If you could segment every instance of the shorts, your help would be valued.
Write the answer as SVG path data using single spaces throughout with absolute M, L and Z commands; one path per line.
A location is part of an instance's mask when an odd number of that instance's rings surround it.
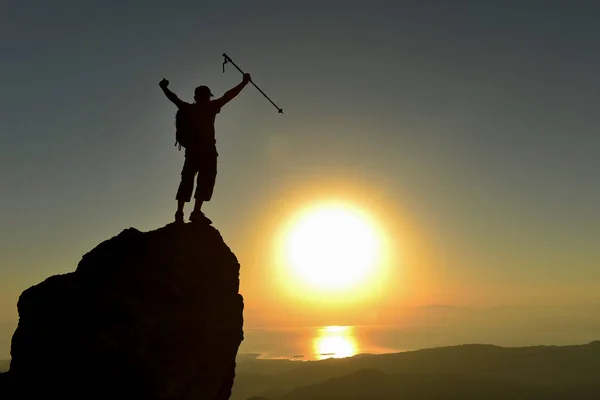
M 215 184 L 217 172 L 217 159 L 218 155 L 216 151 L 208 151 L 194 152 L 186 150 L 185 160 L 181 174 L 181 181 L 177 192 L 176 199 L 189 202 L 193 191 L 194 179 L 196 176 L 196 190 L 194 196 L 195 200 L 209 201 L 211 200 Z

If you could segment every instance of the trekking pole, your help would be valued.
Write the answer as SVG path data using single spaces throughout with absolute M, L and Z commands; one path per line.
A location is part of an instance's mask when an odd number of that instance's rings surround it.
M 278 107 L 252 80 L 250 80 L 250 83 L 273 105 L 277 109 L 280 114 L 283 114 L 283 109 Z M 225 71 L 225 64 L 230 63 L 241 73 L 244 74 L 244 73 L 233 61 L 227 54 L 223 53 L 224 60 L 223 63 L 223 74 Z

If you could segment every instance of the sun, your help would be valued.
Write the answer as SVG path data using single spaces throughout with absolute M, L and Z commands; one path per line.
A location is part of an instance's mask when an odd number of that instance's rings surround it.
M 337 204 L 326 204 L 313 207 L 300 214 L 293 223 L 286 237 L 284 245 L 284 253 L 289 265 L 297 277 L 311 286 L 329 290 L 346 289 L 360 284 L 373 273 L 376 268 L 381 251 L 381 242 L 377 230 L 366 214 L 359 209 Z

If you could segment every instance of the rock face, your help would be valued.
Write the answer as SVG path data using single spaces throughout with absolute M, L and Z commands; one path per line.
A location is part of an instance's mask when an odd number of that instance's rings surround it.
M 132 228 L 102 243 L 82 258 L 75 272 L 52 277 L 24 291 L 18 302 L 19 323 L 12 340 L 12 359 L 10 371 L 1 377 L 0 397 L 18 399 L 60 398 L 67 399 L 163 399 L 225 400 L 229 398 L 235 374 L 235 358 L 243 337 L 243 299 L 239 292 L 239 263 L 216 229 L 207 225 L 193 223 L 167 226 L 154 231 L 143 233 Z

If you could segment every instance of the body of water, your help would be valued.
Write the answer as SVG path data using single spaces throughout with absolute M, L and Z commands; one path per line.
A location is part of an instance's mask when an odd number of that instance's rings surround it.
M 272 359 L 318 360 L 332 357 L 336 358 L 347 357 L 365 353 L 378 354 L 402 351 L 397 348 L 386 346 L 386 340 L 377 340 L 380 335 L 374 335 L 375 328 L 350 326 L 326 326 L 320 327 L 285 329 L 253 329 L 245 330 L 245 338 L 238 353 L 242 356 Z
M 238 353 L 241 357 L 254 357 L 268 359 L 318 360 L 332 357 L 339 358 L 362 354 L 380 354 L 466 344 L 490 344 L 507 347 L 547 345 L 575 345 L 584 344 L 600 339 L 600 325 L 585 322 L 578 325 L 569 321 L 557 320 L 550 325 L 546 324 L 501 323 L 492 325 L 460 324 L 415 324 L 403 326 L 332 326 L 297 328 L 267 329 L 244 329 L 245 338 Z

